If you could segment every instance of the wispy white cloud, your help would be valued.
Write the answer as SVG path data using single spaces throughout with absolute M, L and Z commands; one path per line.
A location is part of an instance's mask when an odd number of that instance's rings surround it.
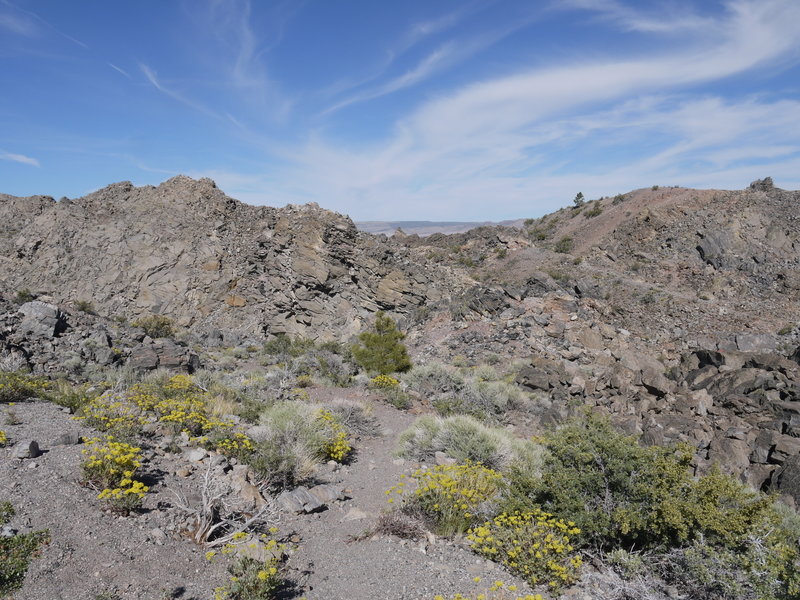
M 24 9 L 13 3 L 8 0 L 2 0 L 0 4 L 3 8 L 0 11 L 0 27 L 4 28 L 16 34 L 28 37 L 39 37 L 42 33 L 41 25 L 73 43 L 85 49 L 89 48 L 87 44 L 67 34 L 56 27 L 33 11 Z
M 20 154 L 7 152 L 0 149 L 0 160 L 3 160 L 15 162 L 32 166 L 39 167 L 41 166 L 37 159 Z
M 452 39 L 440 44 L 436 49 L 425 56 L 414 67 L 379 84 L 374 85 L 346 97 L 325 110 L 322 115 L 330 114 L 348 106 L 380 97 L 415 86 L 450 68 L 463 62 L 507 37 L 513 33 L 528 26 L 539 17 L 541 11 L 530 10 L 507 25 L 467 38 Z M 339 82 L 326 91 L 340 93 L 350 90 L 361 88 L 384 77 L 393 65 L 397 57 L 426 37 L 449 28 L 466 16 L 487 7 L 487 3 L 472 2 L 458 10 L 433 21 L 416 24 L 399 47 L 389 52 L 388 57 L 382 66 L 369 76 L 357 82 Z
M 684 44 L 669 53 L 629 60 L 608 60 L 524 71 L 511 76 L 480 81 L 424 103 L 397 123 L 391 136 L 366 146 L 345 148 L 340 144 L 318 137 L 295 151 L 295 170 L 284 173 L 269 192 L 275 201 L 325 199 L 362 218 L 382 218 L 426 214 L 433 218 L 484 218 L 487 205 L 502 197 L 505 216 L 527 215 L 564 204 L 579 189 L 611 193 L 676 178 L 675 183 L 717 183 L 723 173 L 762 176 L 763 160 L 743 166 L 741 161 L 772 155 L 773 176 L 797 182 L 798 176 L 787 169 L 800 164 L 795 124 L 800 121 L 800 103 L 756 97 L 735 101 L 712 96 L 696 98 L 687 91 L 693 87 L 797 58 L 798 42 L 792 32 L 800 18 L 800 5 L 792 0 L 730 1 L 726 15 L 691 45 Z M 579 159 L 592 149 L 601 162 L 596 166 Z M 633 157 L 626 150 L 628 144 L 642 149 Z M 616 163 L 606 152 L 609 148 L 620 156 Z
M 450 43 L 441 46 L 422 60 L 412 69 L 396 77 L 377 87 L 353 95 L 335 104 L 324 111 L 323 115 L 329 114 L 351 105 L 380 97 L 415 85 L 421 82 L 454 62 L 456 56 L 454 44 Z
M 202 104 L 191 99 L 177 91 L 163 84 L 158 77 L 156 72 L 152 70 L 149 66 L 143 63 L 139 63 L 139 67 L 148 82 L 159 91 L 176 101 L 181 103 L 199 112 L 216 119 L 220 119 L 224 118 L 213 110 Z
M 133 79 L 132 78 L 128 72 L 116 65 L 110 62 L 106 63 L 113 69 L 129 79 Z
M 35 37 L 38 33 L 38 29 L 36 25 L 31 19 L 27 18 L 23 15 L 16 15 L 9 12 L 0 12 L 0 28 L 4 29 L 11 33 L 28 37 Z
M 240 101 L 259 111 L 262 116 L 278 122 L 286 120 L 293 107 L 293 102 L 282 89 L 278 82 L 270 76 L 264 57 L 280 44 L 286 24 L 304 3 L 288 3 L 271 5 L 268 31 L 255 32 L 252 22 L 252 6 L 250 0 L 234 0 L 226 2 L 209 2 L 202 25 L 220 40 L 225 51 L 221 59 L 224 65 L 220 74 L 220 83 L 238 89 Z
M 624 30 L 651 33 L 661 33 L 670 34 L 701 31 L 712 27 L 716 24 L 712 18 L 699 15 L 690 6 L 677 4 L 673 2 L 652 4 L 646 9 L 639 5 L 631 5 L 615 0 L 561 0 L 557 5 L 559 9 L 580 9 L 596 13 L 599 18 L 611 22 Z

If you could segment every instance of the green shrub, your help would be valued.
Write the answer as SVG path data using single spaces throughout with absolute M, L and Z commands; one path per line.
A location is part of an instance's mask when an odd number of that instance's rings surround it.
M 376 318 L 371 330 L 359 334 L 359 342 L 352 347 L 352 353 L 357 363 L 369 373 L 388 375 L 392 373 L 409 371 L 412 365 L 406 348 L 402 341 L 406 336 L 398 330 L 396 324 L 391 318 L 381 311 L 376 314 Z
M 410 395 L 398 386 L 394 387 L 381 389 L 381 394 L 389 404 L 400 410 L 406 410 L 412 407 Z
M 96 313 L 95 307 L 91 301 L 83 300 L 76 300 L 74 303 L 75 309 L 88 314 L 95 315 Z
M 574 241 L 572 237 L 568 236 L 564 236 L 556 242 L 554 248 L 555 252 L 560 253 L 567 253 L 571 252 L 574 246 Z
M 635 439 L 616 432 L 606 419 L 589 415 L 571 422 L 543 440 L 547 453 L 541 478 L 524 481 L 524 477 L 515 477 L 515 491 L 525 490 L 529 500 L 560 517 L 575 521 L 584 533 L 583 539 L 589 544 L 609 549 L 624 547 L 651 548 L 677 546 L 702 536 L 715 543 L 730 546 L 740 542 L 756 523 L 762 523 L 771 510 L 770 498 L 751 490 L 731 477 L 716 471 L 698 479 L 691 478 L 688 468 L 692 453 L 688 447 L 668 448 L 639 446 Z
M 22 534 L 18 534 L 7 537 L 0 535 L 0 596 L 4 597 L 8 594 L 21 587 L 31 559 L 37 555 L 40 546 L 49 542 L 50 537 L 47 530 Z M 13 506 L 8 502 L 0 502 L 0 526 L 7 525 L 15 513 Z
M 76 414 L 87 404 L 99 394 L 96 388 L 90 392 L 91 387 L 88 384 L 80 386 L 76 386 L 65 380 L 58 380 L 49 395 L 51 401 L 56 404 L 63 407 L 69 408 L 71 413 Z
M 285 334 L 277 334 L 276 336 L 266 341 L 263 346 L 263 352 L 269 355 L 283 358 L 288 357 L 296 358 L 306 353 L 315 348 L 315 344 L 312 339 L 299 337 L 291 338 Z
M 28 288 L 24 288 L 17 291 L 14 300 L 15 303 L 21 305 L 31 301 L 35 300 L 36 296 Z
M 600 215 L 603 211 L 602 207 L 598 201 L 591 209 L 583 211 L 584 216 L 587 218 L 592 218 Z
M 172 338 L 176 333 L 173 321 L 169 317 L 162 315 L 151 315 L 142 318 L 132 323 L 133 326 L 143 329 L 146 335 L 152 338 Z

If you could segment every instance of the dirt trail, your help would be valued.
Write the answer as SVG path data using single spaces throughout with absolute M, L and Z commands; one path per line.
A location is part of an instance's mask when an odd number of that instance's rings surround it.
M 351 498 L 321 513 L 288 517 L 281 523 L 281 529 L 293 529 L 301 538 L 300 546 L 289 564 L 296 570 L 307 573 L 300 582 L 305 590 L 303 595 L 309 600 L 349 599 L 354 600 L 431 600 L 436 593 L 451 596 L 458 592 L 485 591 L 485 585 L 477 586 L 473 580 L 479 576 L 486 582 L 500 580 L 516 584 L 524 590 L 524 585 L 491 563 L 472 554 L 461 544 L 440 538 L 414 542 L 380 536 L 348 543 L 349 538 L 361 534 L 371 526 L 378 515 L 389 508 L 385 491 L 398 482 L 401 474 L 409 475 L 419 467 L 419 463 L 399 460 L 393 455 L 400 433 L 413 422 L 414 416 L 379 403 L 373 403 L 375 414 L 383 430 L 381 436 L 362 439 L 358 444 L 357 458 L 353 463 L 327 475 L 327 482 L 343 484 Z
M 144 470 L 158 476 L 145 500 L 145 513 L 122 518 L 103 511 L 95 491 L 79 486 L 82 444 L 59 444 L 58 437 L 63 433 L 91 437 L 95 433 L 51 403 L 37 402 L 13 406 L 17 424 L 2 426 L 13 440 L 37 439 L 44 452 L 39 458 L 20 460 L 12 457 L 13 447 L 0 449 L 0 500 L 11 500 L 18 512 L 11 525 L 23 532 L 48 528 L 53 539 L 31 563 L 23 588 L 13 595 L 14 600 L 163 600 L 170 597 L 185 600 L 211 600 L 214 588 L 226 582 L 225 561 L 206 561 L 204 548 L 168 534 L 158 504 L 174 500 L 169 491 L 192 483 L 174 474 L 183 463 L 178 455 L 151 453 Z M 318 395 L 330 397 L 352 396 L 371 405 L 382 435 L 355 440 L 356 455 L 351 464 L 334 469 L 324 464 L 320 469 L 319 482 L 340 484 L 350 497 L 314 514 L 298 515 L 282 513 L 278 526 L 281 534 L 298 540 L 289 561 L 290 577 L 296 584 L 294 598 L 313 600 L 431 600 L 435 594 L 477 593 L 498 579 L 525 587 L 493 564 L 470 553 L 463 544 L 442 539 L 413 542 L 391 537 L 375 537 L 358 541 L 349 541 L 372 527 L 377 516 L 389 507 L 385 491 L 399 481 L 399 475 L 412 473 L 420 463 L 399 460 L 393 455 L 399 435 L 416 418 L 354 390 L 321 390 Z M 478 585 L 472 580 L 479 575 L 487 583 Z

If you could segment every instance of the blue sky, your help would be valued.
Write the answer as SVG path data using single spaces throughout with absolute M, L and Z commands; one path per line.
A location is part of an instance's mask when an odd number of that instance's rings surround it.
M 738 189 L 769 174 L 784 189 L 800 188 L 800 0 L 539 0 L 454 0 L 387 2 L 373 0 L 209 1 L 0 0 L 0 193 L 78 197 L 118 180 L 154 185 L 178 173 L 212 177 L 227 194 L 249 203 L 279 206 L 313 201 L 359 220 L 492 220 L 538 216 L 570 203 L 579 190 L 590 199 L 657 184 Z

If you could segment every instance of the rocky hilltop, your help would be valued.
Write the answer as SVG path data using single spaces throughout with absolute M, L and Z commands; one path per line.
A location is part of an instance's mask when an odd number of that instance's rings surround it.
M 21 198 L 0 195 L 0 284 L 8 295 L 23 288 L 50 298 L 58 304 L 90 300 L 101 314 L 130 319 L 152 313 L 165 315 L 197 331 L 219 330 L 260 337 L 283 333 L 321 338 L 348 337 L 361 329 L 364 317 L 380 308 L 403 316 L 422 304 L 440 301 L 465 285 L 465 278 L 449 269 L 429 264 L 379 238 L 359 233 L 350 219 L 312 204 L 280 208 L 248 206 L 226 196 L 211 180 L 177 176 L 156 187 L 136 187 L 126 182 L 114 184 L 81 198 L 56 200 L 40 196 Z

